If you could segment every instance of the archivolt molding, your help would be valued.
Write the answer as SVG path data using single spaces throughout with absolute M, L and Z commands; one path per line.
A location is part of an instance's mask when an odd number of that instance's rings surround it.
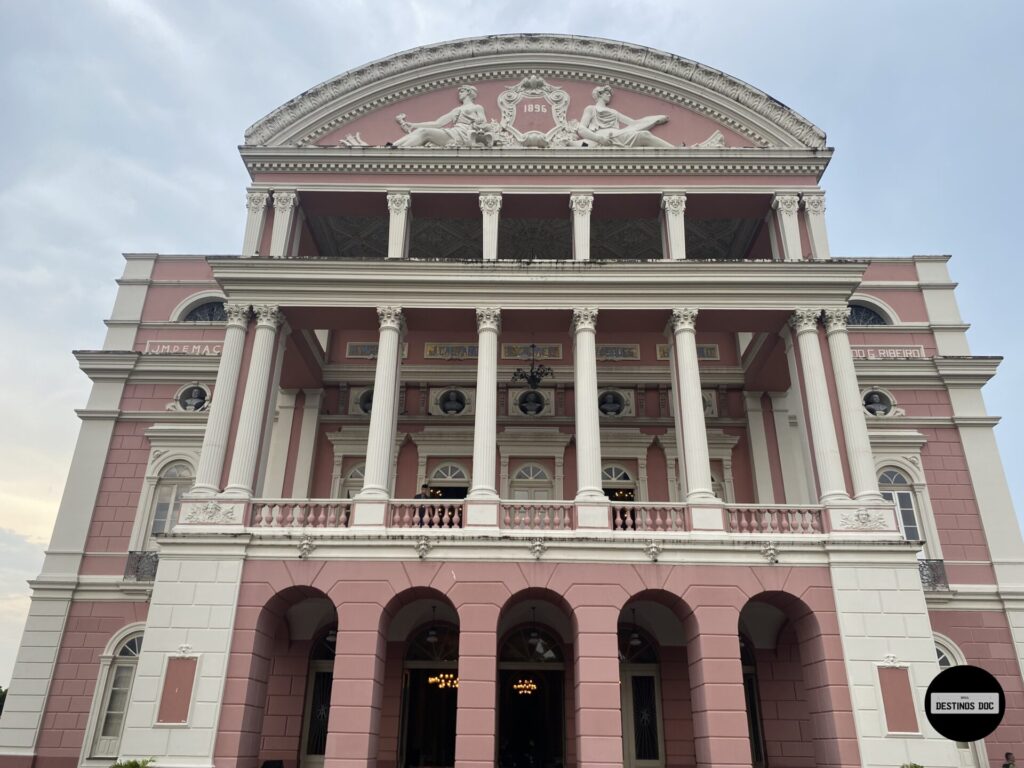
M 698 112 L 749 138 L 758 147 L 780 146 L 815 149 L 825 148 L 825 134 L 805 118 L 763 92 L 731 76 L 687 59 L 646 47 L 597 38 L 561 35 L 502 35 L 450 41 L 409 50 L 348 71 L 297 96 L 251 126 L 245 133 L 245 145 L 284 146 L 305 146 L 354 119 L 392 103 L 422 93 L 485 80 L 520 79 L 531 75 L 559 79 L 580 79 L 644 93 Z

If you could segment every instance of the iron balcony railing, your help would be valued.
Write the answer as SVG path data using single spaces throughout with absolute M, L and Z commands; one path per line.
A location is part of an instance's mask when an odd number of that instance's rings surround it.
M 950 589 L 947 575 L 943 560 L 939 559 L 918 559 L 919 572 L 922 584 L 925 591 L 949 591 Z
M 142 582 L 151 582 L 155 580 L 159 557 L 157 551 L 129 551 L 124 576 L 126 580 Z

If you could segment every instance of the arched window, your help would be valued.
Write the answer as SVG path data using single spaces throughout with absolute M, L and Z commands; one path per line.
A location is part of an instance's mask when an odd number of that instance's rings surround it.
M 605 466 L 602 471 L 602 489 L 612 502 L 631 502 L 636 500 L 636 484 L 629 471 L 620 465 L 611 464 Z
M 867 306 L 859 304 L 850 304 L 851 313 L 847 322 L 848 326 L 880 326 L 889 325 L 889 322 L 877 311 Z
M 547 500 L 553 498 L 554 486 L 549 472 L 541 465 L 533 461 L 522 465 L 516 469 L 509 484 L 510 497 L 517 500 Z
M 139 633 L 130 636 L 117 647 L 103 683 L 103 695 L 99 719 L 91 751 L 91 757 L 117 759 L 123 727 L 138 659 L 142 646 L 143 635 Z
M 550 479 L 548 474 L 544 468 L 537 464 L 530 463 L 522 466 L 516 471 L 514 479 L 518 481 L 547 481 Z
M 191 467 L 184 461 L 170 463 L 161 473 L 154 492 L 150 532 L 151 536 L 160 536 L 168 534 L 177 521 L 181 503 L 181 497 L 194 485 L 194 477 Z
M 511 633 L 502 645 L 500 656 L 500 662 L 539 663 L 561 663 L 564 659 L 560 644 L 548 630 L 535 625 L 527 627 L 522 627 Z
M 457 464 L 447 463 L 439 466 L 435 469 L 431 477 L 432 482 L 445 483 L 450 483 L 467 482 L 468 478 L 465 470 Z
M 914 494 L 910 483 L 904 475 L 897 469 L 890 467 L 883 470 L 879 476 L 879 489 L 883 497 L 896 505 L 900 523 L 904 536 L 907 540 L 916 541 L 921 539 L 920 529 L 914 506 Z
M 606 484 L 619 482 L 626 483 L 632 483 L 632 479 L 627 470 L 620 466 L 616 465 L 608 465 L 602 471 L 602 479 Z
M 340 493 L 341 498 L 353 498 L 363 487 L 365 476 L 365 464 L 359 464 L 352 468 L 343 481 Z
M 221 300 L 216 300 L 203 303 L 191 309 L 183 318 L 183 322 L 226 322 L 225 302 Z
M 442 622 L 434 622 L 422 628 L 409 644 L 406 653 L 406 661 L 439 662 L 458 662 L 459 635 L 458 628 L 450 624 Z

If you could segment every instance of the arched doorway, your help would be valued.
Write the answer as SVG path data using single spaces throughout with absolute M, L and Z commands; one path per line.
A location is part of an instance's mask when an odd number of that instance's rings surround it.
M 454 462 L 447 462 L 438 466 L 431 474 L 429 481 L 431 488 L 431 497 L 443 499 L 465 499 L 469 489 L 469 474 L 466 468 Z
M 510 482 L 510 497 L 515 500 L 548 500 L 553 498 L 553 481 L 547 469 L 538 463 L 530 462 L 517 467 Z
M 631 502 L 636 500 L 636 482 L 628 469 L 618 464 L 608 464 L 602 470 L 602 489 L 605 495 L 613 502 Z
M 404 660 L 401 741 L 399 765 L 408 768 L 421 766 L 442 767 L 454 766 L 458 679 L 458 656 L 459 630 L 452 623 L 435 620 L 418 629 L 408 644 Z
M 635 608 L 628 623 L 619 625 L 618 633 L 624 768 L 658 768 L 665 765 L 664 736 L 659 658 L 656 642 L 636 622 Z
M 559 768 L 565 764 L 565 657 L 561 644 L 552 630 L 532 620 L 527 624 L 518 626 L 508 633 L 501 645 L 499 656 L 498 731 L 498 768 Z
M 300 767 L 305 768 L 322 768 L 324 761 L 329 724 L 329 720 L 337 630 L 336 626 L 331 626 L 314 641 L 310 652 L 308 677 L 306 687 L 301 744 Z

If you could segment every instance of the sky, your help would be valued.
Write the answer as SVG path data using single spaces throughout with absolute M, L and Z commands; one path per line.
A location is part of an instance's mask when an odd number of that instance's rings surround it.
M 1023 154 L 1016 133 L 1024 122 L 1024 59 L 1019 39 L 1024 7 L 1018 0 L 967 3 L 936 0 L 801 2 L 653 0 L 528 2 L 475 1 L 179 0 L 0 0 L 0 87 L 6 116 L 0 121 L 0 326 L 5 329 L 0 361 L 0 685 L 7 686 L 29 601 L 26 581 L 37 576 L 58 507 L 79 425 L 74 409 L 84 407 L 90 386 L 70 350 L 100 348 L 126 252 L 225 254 L 241 250 L 247 176 L 236 150 L 245 128 L 290 98 L 346 70 L 408 48 L 461 37 L 514 32 L 555 32 L 606 37 L 658 48 L 718 68 L 769 93 L 825 130 L 836 155 L 823 179 L 831 249 L 835 256 L 866 257 L 954 254 L 950 265 L 973 354 L 1005 356 L 998 375 L 984 390 L 989 412 L 1004 418 L 996 431 L 1018 511 L 1024 509 L 1024 408 L 1018 395 L 1024 388 L 1024 360 L 1018 303 L 1024 268 L 1017 244 Z

